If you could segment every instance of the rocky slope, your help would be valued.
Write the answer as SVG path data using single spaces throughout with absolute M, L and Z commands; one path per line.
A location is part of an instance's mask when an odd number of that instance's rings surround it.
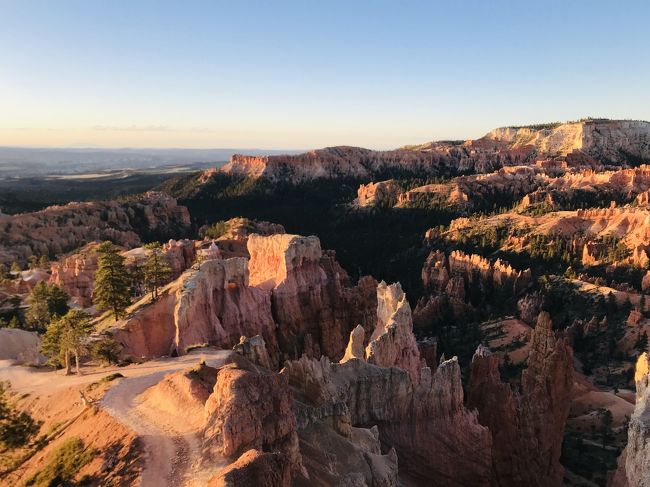
M 139 198 L 122 202 L 114 201 L 98 202 L 70 203 L 64 206 L 52 206 L 38 212 L 13 215 L 0 215 L 0 262 L 9 264 L 13 261 L 24 262 L 30 256 L 57 256 L 76 249 L 92 241 L 110 240 L 116 244 L 129 248 L 136 247 L 144 240 L 166 240 L 172 237 L 183 236 L 190 229 L 190 217 L 186 208 L 178 205 L 175 199 L 161 193 L 149 192 Z

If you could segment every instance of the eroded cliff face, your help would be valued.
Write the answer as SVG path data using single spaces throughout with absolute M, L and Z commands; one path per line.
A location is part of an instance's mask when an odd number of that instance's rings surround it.
M 177 204 L 176 200 L 162 193 L 150 192 L 134 200 L 123 202 L 110 201 L 100 202 L 70 203 L 64 206 L 52 206 L 38 212 L 13 215 L 0 215 L 0 235 L 4 235 L 0 242 L 0 262 L 9 263 L 13 261 L 24 262 L 30 255 L 59 255 L 76 249 L 92 241 L 110 240 L 118 245 L 130 248 L 140 245 L 141 240 L 165 240 L 171 237 L 183 236 L 189 229 L 191 224 L 188 209 Z
M 425 286 L 440 293 L 454 289 L 449 289 L 449 284 L 454 275 L 462 278 L 463 288 L 475 283 L 480 285 L 509 286 L 514 294 L 526 288 L 531 283 L 532 279 L 530 268 L 520 271 L 513 268 L 508 263 L 498 259 L 494 263 L 481 256 L 473 254 L 466 254 L 458 249 L 450 253 L 448 257 L 442 251 L 435 251 L 430 253 L 422 269 L 422 281 Z M 465 291 L 459 288 L 459 293 L 451 293 L 451 297 L 464 299 L 464 295 L 459 294 Z
M 275 324 L 272 320 L 270 294 L 264 290 L 249 286 L 247 262 L 244 258 L 206 260 L 199 268 L 187 271 L 178 279 L 161 290 L 159 299 L 153 303 L 148 295 L 130 308 L 128 316 L 112 328 L 112 333 L 124 348 L 124 353 L 134 358 L 153 357 L 175 353 L 184 353 L 188 347 L 208 343 L 224 348 L 231 348 L 239 342 L 241 336 L 261 335 L 266 342 L 273 364 L 277 367 L 279 355 L 275 333 Z
M 590 120 L 580 122 L 560 124 L 546 128 L 531 127 L 495 129 L 479 139 L 456 143 L 435 142 L 388 151 L 374 151 L 362 148 L 345 146 L 325 148 L 296 155 L 256 156 L 234 155 L 226 166 L 221 169 L 223 173 L 256 178 L 264 178 L 272 182 L 284 181 L 298 183 L 321 178 L 330 179 L 349 177 L 368 180 L 389 170 L 422 175 L 434 175 L 443 173 L 470 170 L 482 173 L 493 171 L 505 166 L 523 165 L 538 160 L 545 162 L 539 166 L 544 168 L 569 167 L 587 167 L 599 163 L 622 164 L 631 159 L 650 160 L 650 123 L 638 121 L 617 121 Z M 206 181 L 218 171 L 208 169 L 201 180 Z
M 426 293 L 418 302 L 413 314 L 414 321 L 417 327 L 427 326 L 441 314 L 444 301 L 448 301 L 455 317 L 461 318 L 473 311 L 477 299 L 490 299 L 500 288 L 514 295 L 522 293 L 532 282 L 531 269 L 518 270 L 499 258 L 494 263 L 479 255 L 467 254 L 458 250 L 453 251 L 448 255 L 439 250 L 431 251 L 422 267 L 421 276 Z
M 636 392 L 636 405 L 628 426 L 628 443 L 624 453 L 624 476 L 629 487 L 647 487 L 650 483 L 650 369 L 648 363 L 648 354 L 643 352 L 637 361 L 635 374 Z
M 392 463 L 390 449 L 395 448 L 400 475 L 418 482 L 426 482 L 438 485 L 490 485 L 490 435 L 487 429 L 479 424 L 474 414 L 464 408 L 460 371 L 456 358 L 442 363 L 433 375 L 428 367 L 421 370 L 419 384 L 415 385 L 407 372 L 397 367 L 380 367 L 359 359 L 352 359 L 340 364 L 332 363 L 324 357 L 319 361 L 303 356 L 300 360 L 287 362 L 282 373 L 289 375 L 289 382 L 295 392 L 296 402 L 295 409 L 300 434 L 325 425 L 344 437 L 349 439 L 357 428 L 376 428 L 381 442 L 389 456 L 382 461 Z
M 415 337 L 412 332 L 413 324 L 410 306 L 399 283 L 388 286 L 383 280 L 377 287 L 377 323 L 373 332 L 366 350 L 366 358 L 368 362 L 384 367 L 398 367 L 408 372 L 414 384 L 418 383 L 421 368 L 424 364 L 421 358 Z
M 51 264 L 51 276 L 49 281 L 63 289 L 70 297 L 74 304 L 84 308 L 91 306 L 92 302 L 94 279 L 98 266 L 98 255 L 96 251 L 98 244 L 94 242 L 85 246 L 76 253 Z
M 361 324 L 370 336 L 375 324 L 376 294 L 376 283 L 371 277 L 361 278 L 356 286 L 351 284 L 347 275 L 334 259 L 333 253 L 322 251 L 317 237 L 303 237 L 285 234 L 265 237 L 251 235 L 247 243 L 250 256 L 250 284 L 269 291 L 271 295 L 273 318 L 278 328 L 278 341 L 281 351 L 288 357 L 299 357 L 303 352 L 316 357 L 324 354 L 336 360 L 343 356 L 348 335 L 357 324 Z
M 365 184 L 360 185 L 357 191 L 357 204 L 361 207 L 392 207 L 397 203 L 402 191 L 396 181 L 392 180 L 383 181 Z
M 582 152 L 595 159 L 605 162 L 620 162 L 630 155 L 643 159 L 650 159 L 650 123 L 642 121 L 587 120 L 580 122 L 561 124 L 554 127 L 540 129 L 530 128 L 500 128 L 492 131 L 484 138 L 506 143 L 513 147 L 532 146 L 539 152 L 549 156 L 556 155 L 565 155 L 575 152 Z
M 370 336 L 376 325 L 376 282 L 371 278 L 363 278 L 353 286 L 346 273 L 336 262 L 332 253 L 322 251 L 317 238 L 282 234 L 263 237 L 251 234 L 248 241 L 251 258 L 212 259 L 188 271 L 161 290 L 159 299 L 154 302 L 147 296 L 131 307 L 126 318 L 112 327 L 113 334 L 123 344 L 125 354 L 137 358 L 183 353 L 191 346 L 207 343 L 230 349 L 239 342 L 240 336 L 262 336 L 268 350 L 272 367 L 276 368 L 285 357 L 295 357 L 305 353 L 318 358 L 322 353 L 337 360 L 343 356 L 348 335 L 357 324 L 361 324 Z
M 296 427 L 296 420 L 292 410 L 292 398 L 286 376 L 253 365 L 242 358 L 219 369 L 215 387 L 205 405 L 206 424 L 203 431 L 203 449 L 205 458 L 225 457 L 233 460 L 252 448 L 267 452 L 280 452 L 288 461 L 291 471 L 295 474 L 302 471 L 302 463 Z
M 352 442 L 357 428 L 376 429 L 378 438 L 390 456 L 374 460 L 392 464 L 391 449 L 395 451 L 400 474 L 417 482 L 426 482 L 443 485 L 489 485 L 491 472 L 491 437 L 487 428 L 479 425 L 475 414 L 464 408 L 459 364 L 455 358 L 441 363 L 434 373 L 423 363 L 413 334 L 409 308 L 400 286 L 381 283 L 377 290 L 377 326 L 364 353 L 362 346 L 365 333 L 360 325 L 352 331 L 344 359 L 339 363 L 333 363 L 325 357 L 318 360 L 303 355 L 300 360 L 288 361 L 281 373 L 287 375 L 296 401 L 294 407 L 301 439 L 325 428 Z M 368 473 L 365 477 L 368 485 L 373 485 Z
M 573 352 L 567 340 L 553 333 L 551 319 L 544 311 L 539 317 L 532 335 L 530 352 L 526 368 L 522 373 L 519 392 L 514 392 L 510 385 L 502 382 L 499 370 L 499 356 L 482 347 L 477 350 L 472 361 L 468 393 L 468 406 L 477 409 L 479 422 L 490 429 L 492 436 L 492 460 L 496 485 L 505 486 L 532 485 L 549 486 L 561 485 L 563 469 L 559 462 L 565 424 L 569 413 L 573 366 Z

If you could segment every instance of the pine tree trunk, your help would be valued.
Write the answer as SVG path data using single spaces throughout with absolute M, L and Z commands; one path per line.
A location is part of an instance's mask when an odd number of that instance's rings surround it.
M 80 367 L 79 352 L 76 348 L 75 350 L 75 359 L 76 373 L 77 375 L 81 375 Z
M 71 371 L 70 356 L 69 351 L 66 350 L 65 355 L 65 361 L 66 375 L 71 375 Z

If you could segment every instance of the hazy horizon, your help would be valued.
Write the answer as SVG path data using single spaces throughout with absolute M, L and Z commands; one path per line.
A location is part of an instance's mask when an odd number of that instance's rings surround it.
M 3 27 L 0 31 L 0 108 L 0 146 L 42 148 L 160 149 L 260 148 L 264 150 L 301 150 L 340 145 L 386 149 L 438 140 L 478 138 L 495 127 L 577 119 L 589 115 L 650 120 L 650 52 L 645 33 L 650 3 L 632 0 L 622 5 L 601 1 L 527 3 L 462 1 L 451 4 L 440 2 L 330 2 L 323 4 L 296 1 L 188 2 L 92 2 L 64 0 L 55 4 L 37 1 L 3 2 Z

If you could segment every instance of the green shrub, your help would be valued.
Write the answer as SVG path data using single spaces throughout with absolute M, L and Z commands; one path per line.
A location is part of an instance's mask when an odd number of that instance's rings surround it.
M 74 485 L 73 481 L 75 477 L 82 468 L 91 461 L 96 454 L 96 450 L 85 448 L 82 440 L 76 437 L 65 440 L 50 456 L 46 466 L 25 482 L 24 486 L 45 487 L 64 485 Z

